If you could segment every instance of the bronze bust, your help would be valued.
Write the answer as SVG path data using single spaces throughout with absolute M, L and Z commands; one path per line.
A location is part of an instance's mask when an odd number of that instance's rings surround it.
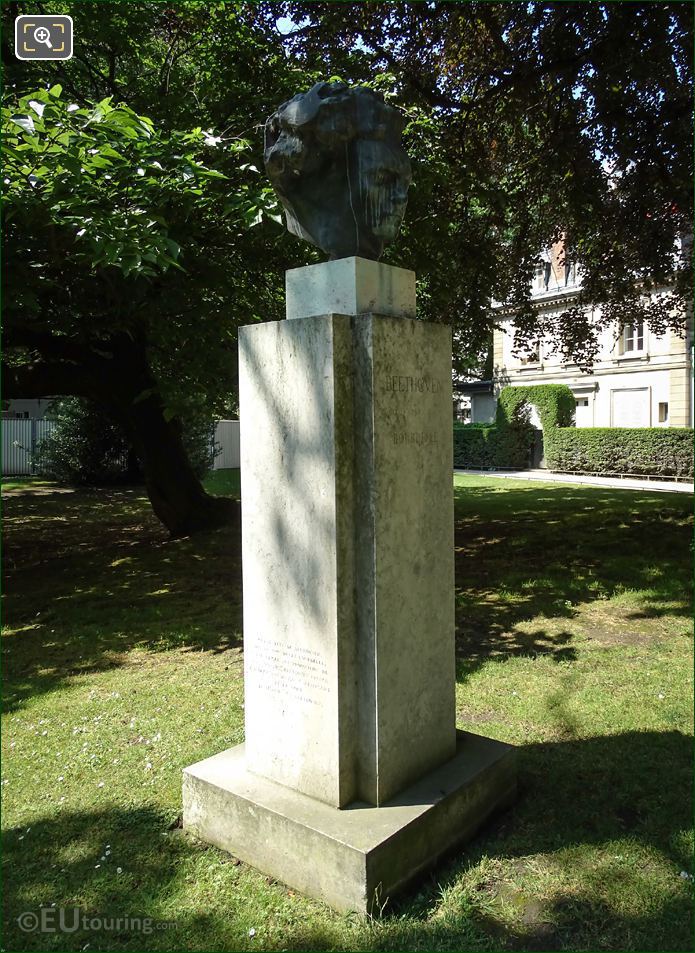
M 404 214 L 411 177 L 410 161 L 401 144 L 404 119 L 398 111 L 385 103 L 381 95 L 363 87 L 349 88 L 344 83 L 321 83 L 281 105 L 266 123 L 264 158 L 268 176 L 285 209 L 287 230 L 322 249 L 332 259 L 355 256 L 379 260 L 385 244 L 395 239 Z

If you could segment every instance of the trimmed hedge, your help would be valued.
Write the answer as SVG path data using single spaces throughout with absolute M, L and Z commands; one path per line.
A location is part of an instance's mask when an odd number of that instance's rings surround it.
M 495 424 L 468 424 L 454 423 L 454 465 L 458 468 L 503 468 L 522 469 L 528 467 L 531 444 L 533 439 L 533 429 L 525 426 L 509 427 L 501 427 Z
M 506 387 L 502 389 L 498 402 L 496 424 L 454 424 L 454 463 L 456 467 L 525 469 L 531 465 L 531 452 L 535 431 L 528 423 L 528 406 L 531 402 L 537 407 L 544 430 L 572 423 L 575 405 L 574 398 L 570 389 L 563 385 L 548 384 L 523 387 Z
M 541 425 L 544 432 L 556 427 L 569 427 L 573 425 L 575 412 L 575 397 L 568 386 L 560 384 L 544 384 L 542 385 L 516 386 L 506 386 L 500 392 L 497 409 L 497 423 L 501 426 L 518 426 L 528 422 L 528 405 L 532 404 L 537 407 Z
M 688 477 L 693 477 L 693 428 L 576 428 L 570 427 L 544 430 L 544 447 L 546 464 L 550 470 L 598 474 L 625 474 Z
M 499 396 L 496 424 L 454 424 L 454 463 L 456 467 L 525 469 L 529 467 L 535 430 L 528 425 L 528 409 L 531 404 L 537 407 L 542 427 L 545 464 L 552 471 L 607 475 L 626 474 L 689 478 L 693 478 L 693 430 L 689 428 L 578 428 L 574 427 L 575 397 L 567 385 L 547 384 L 503 388 Z

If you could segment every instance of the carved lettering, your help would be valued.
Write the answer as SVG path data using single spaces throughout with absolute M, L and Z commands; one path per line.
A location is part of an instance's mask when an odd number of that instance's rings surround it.
M 416 377 L 408 375 L 388 375 L 385 379 L 384 388 L 384 392 L 412 393 L 431 393 L 433 394 L 441 392 L 442 388 L 441 382 L 435 381 L 426 376 L 420 377 Z
M 401 431 L 392 433 L 392 440 L 394 445 L 409 444 L 420 446 L 433 446 L 439 444 L 439 435 L 435 432 L 424 432 L 426 431 L 414 432 Z
M 299 646 L 289 645 L 279 640 L 256 637 L 253 641 L 253 648 L 248 650 L 249 655 L 248 674 L 265 691 L 285 696 L 299 702 L 310 705 L 321 705 L 325 694 L 329 692 L 328 668 L 320 652 Z

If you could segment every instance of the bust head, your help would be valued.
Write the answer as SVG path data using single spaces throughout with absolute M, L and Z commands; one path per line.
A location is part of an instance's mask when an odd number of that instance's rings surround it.
M 268 120 L 265 127 L 265 165 L 271 182 L 285 209 L 288 230 L 322 249 L 333 259 L 355 255 L 378 260 L 385 244 L 395 238 L 404 214 L 411 177 L 410 161 L 401 144 L 403 120 L 397 110 L 385 104 L 381 95 L 365 88 L 350 88 L 342 83 L 318 83 L 305 94 L 299 94 L 281 106 Z

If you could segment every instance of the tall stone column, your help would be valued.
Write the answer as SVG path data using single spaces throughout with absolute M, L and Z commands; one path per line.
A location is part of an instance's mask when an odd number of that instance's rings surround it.
M 240 329 L 240 389 L 246 744 L 188 768 L 184 785 L 184 826 L 266 871 L 340 908 L 368 912 L 377 892 L 382 900 L 457 842 L 469 836 L 490 812 L 512 797 L 515 781 L 509 746 L 456 731 L 455 709 L 451 339 L 448 327 L 415 320 L 415 274 L 359 257 L 291 270 L 287 275 L 287 320 Z

